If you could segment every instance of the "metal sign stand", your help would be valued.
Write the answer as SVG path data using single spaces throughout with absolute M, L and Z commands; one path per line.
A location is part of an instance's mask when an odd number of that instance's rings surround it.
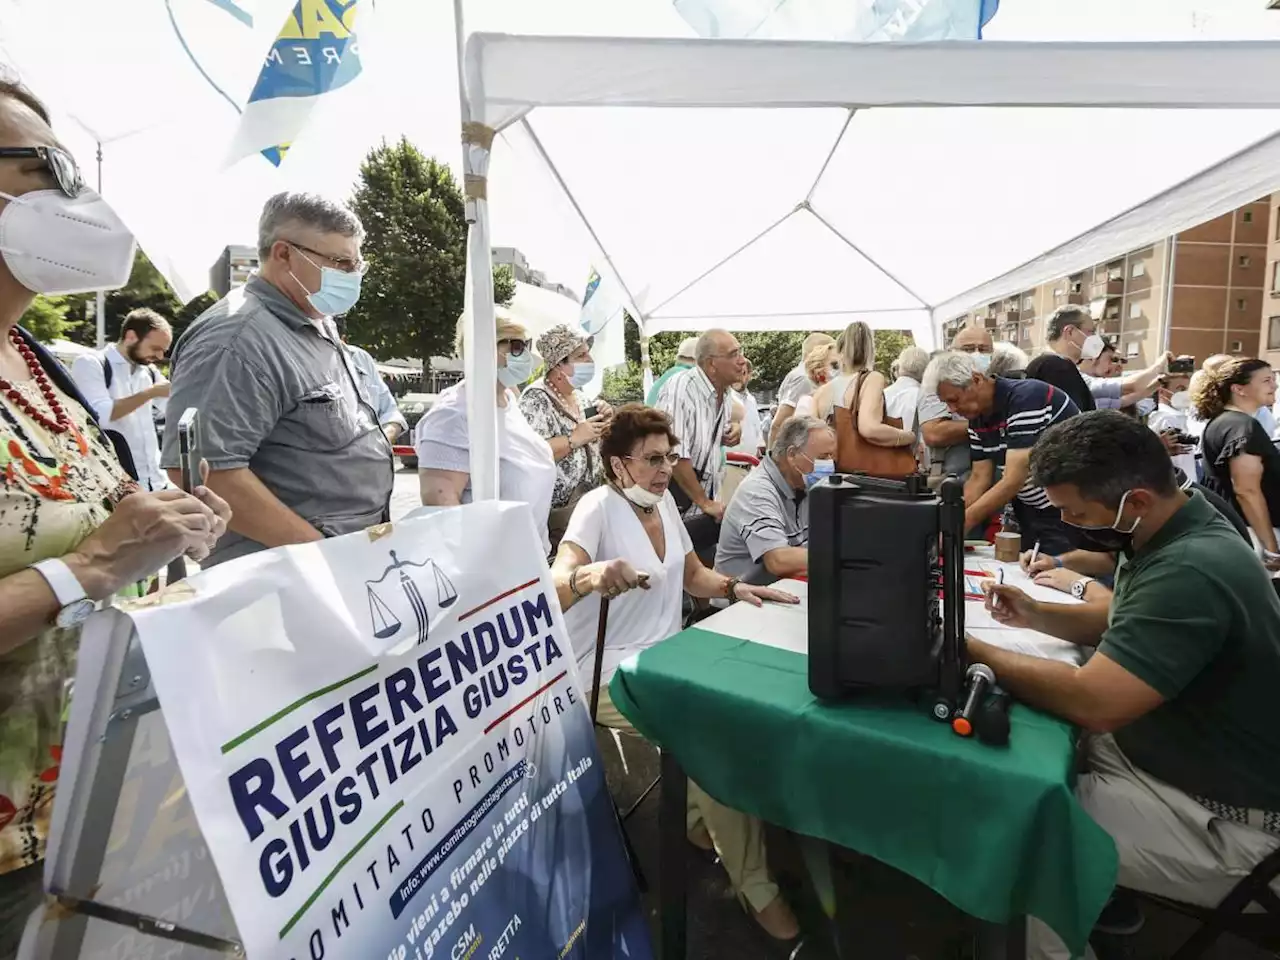
M 234 938 L 187 928 L 155 916 L 106 902 L 102 878 L 141 721 L 160 708 L 131 619 L 112 609 L 93 616 L 83 628 L 70 716 L 66 731 L 44 872 L 44 887 L 56 900 L 44 904 L 42 923 L 29 924 L 18 954 L 19 960 L 78 960 L 98 956 L 98 951 L 84 952 L 91 918 L 134 929 L 145 937 L 157 937 L 173 942 L 161 954 L 173 960 L 208 958 L 210 952 L 243 957 L 243 948 Z M 213 878 L 217 882 L 206 848 L 195 851 Z M 172 771 L 161 769 L 166 782 L 178 774 L 175 762 Z M 160 724 L 158 715 L 146 722 Z

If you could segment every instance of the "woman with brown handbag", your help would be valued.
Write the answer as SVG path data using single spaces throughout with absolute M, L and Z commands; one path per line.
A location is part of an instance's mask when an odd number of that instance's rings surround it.
M 916 472 L 915 433 L 902 428 L 901 419 L 886 417 L 884 400 L 885 378 L 874 369 L 875 349 L 873 333 L 867 324 L 859 321 L 849 325 L 837 340 L 843 374 L 821 388 L 814 396 L 815 415 L 827 420 L 837 434 L 836 469 L 842 473 L 862 473 L 877 477 L 900 478 Z

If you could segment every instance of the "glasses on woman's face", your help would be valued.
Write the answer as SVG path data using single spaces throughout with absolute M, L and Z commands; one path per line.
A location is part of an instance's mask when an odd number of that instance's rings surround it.
M 624 459 L 642 463 L 652 470 L 658 470 L 665 466 L 673 469 L 680 459 L 679 453 L 669 452 L 665 454 L 654 454 L 639 456 L 628 456 Z
M 506 345 L 510 356 L 520 357 L 523 354 L 528 344 L 526 340 L 515 338 L 503 338 L 498 341 L 499 346 Z
M 76 161 L 70 154 L 58 147 L 8 147 L 0 148 L 0 159 L 28 159 L 41 161 L 52 176 L 59 190 L 67 197 L 74 198 L 81 193 L 85 185 Z

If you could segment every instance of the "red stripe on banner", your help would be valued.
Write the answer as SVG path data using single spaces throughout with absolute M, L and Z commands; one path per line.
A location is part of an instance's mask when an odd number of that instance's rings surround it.
M 539 583 L 539 578 L 535 579 L 506 591 L 498 595 L 474 608 L 463 613 L 458 618 L 459 623 L 460 622 L 490 606 L 500 601 L 529 587 Z
M 492 722 L 484 731 L 486 735 L 496 727 L 567 675 L 567 670 L 562 672 L 521 701 Z

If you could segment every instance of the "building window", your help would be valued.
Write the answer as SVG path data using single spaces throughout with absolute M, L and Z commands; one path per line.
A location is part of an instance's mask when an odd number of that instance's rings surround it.
M 1268 350 L 1280 350 L 1280 316 L 1269 317 Z
M 1030 296 L 1026 296 L 1023 301 L 1023 310 L 1030 310 L 1034 309 L 1034 298 Z
M 1236 309 L 1241 312 L 1245 311 L 1247 307 L 1247 303 L 1245 298 L 1236 298 Z
M 1136 358 L 1139 354 L 1139 344 L 1135 341 L 1131 341 L 1126 344 L 1125 353 L 1127 358 Z
M 1271 288 L 1273 295 L 1280 292 L 1280 261 L 1277 261 L 1272 264 L 1272 277 Z
M 1080 293 L 1081 291 L 1082 284 L 1079 280 L 1071 283 L 1070 287 L 1071 293 Z
M 1129 309 L 1129 319 L 1139 319 L 1142 315 L 1142 306 L 1138 303 L 1131 303 Z
M 1107 277 L 1108 280 L 1118 280 L 1123 279 L 1123 266 L 1117 266 L 1109 267 Z
M 1243 211 L 1242 219 L 1244 223 L 1253 223 L 1253 212 L 1249 210 Z
M 1239 340 L 1232 340 L 1230 344 L 1229 352 L 1233 354 L 1238 354 L 1243 352 L 1243 342 Z
M 1059 297 L 1063 296 L 1065 292 L 1064 288 L 1058 287 L 1053 288 L 1053 297 Z
M 1238 266 L 1245 268 L 1249 267 L 1251 264 L 1251 259 L 1249 255 L 1240 255 L 1238 258 Z
M 1132 264 L 1131 271 L 1131 278 L 1137 278 L 1145 275 L 1145 264 L 1141 261 L 1137 261 Z

